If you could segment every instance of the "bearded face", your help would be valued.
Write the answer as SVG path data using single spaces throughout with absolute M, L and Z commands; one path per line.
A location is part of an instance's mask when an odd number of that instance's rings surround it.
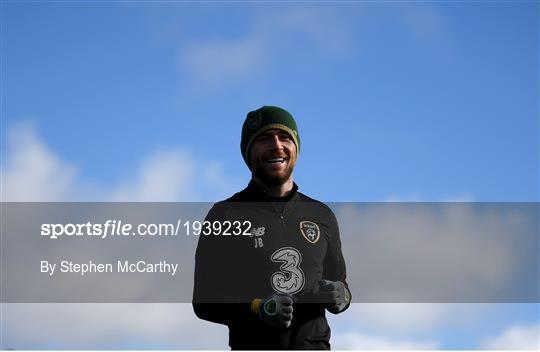
M 256 138 L 251 147 L 249 157 L 251 169 L 254 176 L 266 183 L 273 186 L 278 186 L 284 184 L 291 177 L 297 157 L 296 146 L 291 136 L 286 132 L 279 129 L 271 129 L 264 132 Z

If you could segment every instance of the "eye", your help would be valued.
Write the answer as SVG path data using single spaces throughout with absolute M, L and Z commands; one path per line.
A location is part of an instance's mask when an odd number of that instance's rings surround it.
M 262 135 L 261 134 L 258 138 L 257 136 L 257 141 L 262 142 L 268 141 L 269 140 L 269 136 L 265 134 Z
M 292 139 L 290 135 L 286 133 L 280 135 L 280 139 L 288 141 L 291 141 Z

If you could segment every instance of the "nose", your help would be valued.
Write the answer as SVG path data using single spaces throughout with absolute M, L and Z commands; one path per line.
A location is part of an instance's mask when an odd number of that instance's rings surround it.
M 282 149 L 282 142 L 279 137 L 278 135 L 273 135 L 270 141 L 271 141 L 271 146 L 276 149 Z

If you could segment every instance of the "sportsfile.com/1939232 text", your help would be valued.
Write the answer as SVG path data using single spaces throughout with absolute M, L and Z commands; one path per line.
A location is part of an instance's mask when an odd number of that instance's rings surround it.
M 96 223 L 89 221 L 85 223 L 45 223 L 41 225 L 41 236 L 45 236 L 51 239 L 58 239 L 64 237 L 89 236 L 105 239 L 110 236 L 177 236 L 181 234 L 198 236 L 203 235 L 207 236 L 212 235 L 233 236 L 244 235 L 251 236 L 251 221 L 244 221 L 183 221 L 179 219 L 176 223 L 162 223 L 158 224 L 152 223 L 148 224 L 142 223 L 135 226 L 133 224 L 124 222 L 121 220 L 110 220 Z

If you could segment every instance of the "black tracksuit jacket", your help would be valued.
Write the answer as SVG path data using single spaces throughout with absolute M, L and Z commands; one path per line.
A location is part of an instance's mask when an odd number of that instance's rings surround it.
M 330 330 L 325 317 L 324 303 L 317 299 L 318 284 L 320 280 L 342 281 L 347 287 L 345 262 L 342 253 L 337 221 L 329 207 L 297 191 L 298 187 L 294 184 L 292 194 L 286 202 L 274 202 L 257 183 L 251 181 L 246 189 L 213 206 L 205 220 L 211 222 L 248 221 L 252 224 L 248 235 L 200 235 L 196 254 L 193 305 L 195 313 L 200 318 L 229 326 L 229 344 L 232 349 L 263 349 L 267 350 L 290 349 L 330 349 Z M 263 299 L 277 292 L 290 293 L 294 298 L 292 323 L 288 329 L 280 329 L 267 326 L 250 309 L 250 302 L 257 297 Z

